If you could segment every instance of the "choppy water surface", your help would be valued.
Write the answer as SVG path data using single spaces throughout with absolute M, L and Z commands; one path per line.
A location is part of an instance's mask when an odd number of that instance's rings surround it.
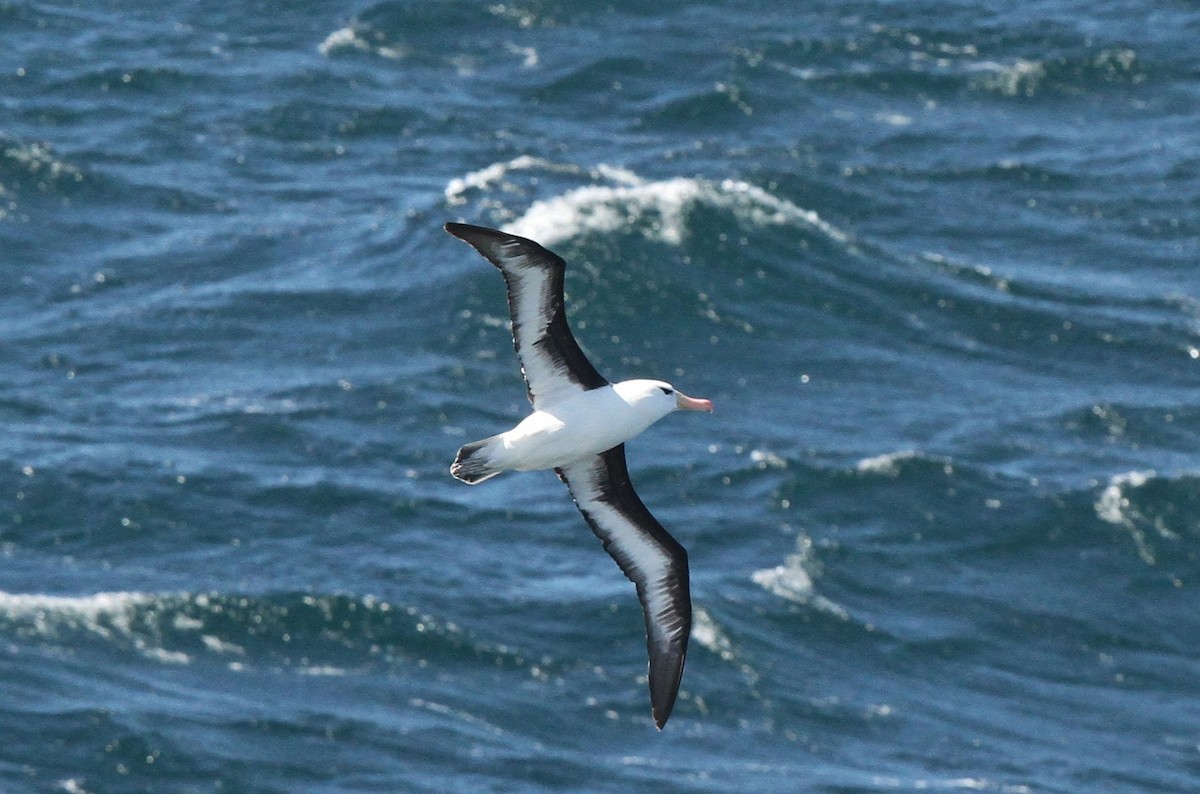
M 0 783 L 5 791 L 794 791 L 1185 792 L 1200 789 L 1200 378 L 1199 12 L 1189 3 L 820 3 L 758 9 L 735 3 L 382 3 L 289 5 L 16 3 L 0 4 L 0 671 Z M 439 229 L 456 218 L 536 237 L 566 257 L 573 326 L 598 368 L 611 377 L 658 376 L 718 404 L 714 416 L 674 415 L 630 446 L 630 468 L 644 500 L 690 551 L 696 622 L 680 703 L 661 735 L 650 722 L 641 618 L 633 593 L 550 474 L 513 475 L 468 489 L 446 473 L 457 446 L 513 424 L 526 410 L 497 273 Z

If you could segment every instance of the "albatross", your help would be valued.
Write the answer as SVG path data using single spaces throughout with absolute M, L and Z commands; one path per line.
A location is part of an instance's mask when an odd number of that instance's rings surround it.
M 660 731 L 671 714 L 680 685 L 692 623 L 687 552 L 653 516 L 631 486 L 623 444 L 675 410 L 712 412 L 712 401 L 687 396 L 664 381 L 640 379 L 609 383 L 584 355 L 566 323 L 563 292 L 565 260 L 531 240 L 494 229 L 458 223 L 447 223 L 444 230 L 470 245 L 501 271 L 506 285 L 514 345 L 534 411 L 510 430 L 462 446 L 450 468 L 452 476 L 468 484 L 477 485 L 503 472 L 552 469 L 566 485 L 582 516 L 624 573 L 633 582 L 644 613 L 649 659 L 648 678 L 653 720 Z

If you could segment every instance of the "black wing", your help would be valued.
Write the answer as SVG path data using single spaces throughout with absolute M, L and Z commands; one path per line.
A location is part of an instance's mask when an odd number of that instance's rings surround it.
M 691 627 L 691 609 L 687 552 L 655 519 L 635 492 L 629 478 L 622 444 L 599 455 L 559 470 L 584 518 L 628 578 L 633 581 L 644 612 L 649 656 L 649 686 L 654 720 L 659 730 L 664 726 L 674 706 L 683 671 Z
M 515 349 L 526 381 L 529 399 L 536 410 L 580 392 L 607 385 L 608 381 L 598 373 L 582 351 L 571 333 L 566 320 L 563 296 L 565 261 L 531 240 L 488 228 L 456 223 L 446 223 L 445 231 L 471 245 L 501 271 L 506 283 Z

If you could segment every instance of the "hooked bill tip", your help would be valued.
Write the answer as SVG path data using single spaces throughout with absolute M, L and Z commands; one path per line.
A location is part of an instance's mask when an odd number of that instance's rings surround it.
M 682 410 L 702 411 L 710 413 L 714 411 L 714 406 L 711 400 L 699 398 L 693 398 L 676 391 L 677 401 L 677 407 Z

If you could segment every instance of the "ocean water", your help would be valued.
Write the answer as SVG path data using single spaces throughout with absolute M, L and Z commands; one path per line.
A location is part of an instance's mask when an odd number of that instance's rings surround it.
M 1195 2 L 631 2 L 116 3 L 6 1 L 0 7 L 0 791 L 107 792 L 1190 792 L 1200 790 L 1200 12 Z M 609 378 L 657 376 L 718 405 L 713 416 L 672 415 L 628 446 L 632 476 L 648 506 L 689 550 L 696 621 L 679 703 L 663 733 L 650 722 L 642 622 L 633 592 L 550 473 L 511 474 L 470 489 L 447 474 L 458 445 L 508 427 L 527 412 L 497 272 L 440 228 L 447 219 L 501 226 L 542 241 L 567 259 L 569 312 L 580 343 Z

